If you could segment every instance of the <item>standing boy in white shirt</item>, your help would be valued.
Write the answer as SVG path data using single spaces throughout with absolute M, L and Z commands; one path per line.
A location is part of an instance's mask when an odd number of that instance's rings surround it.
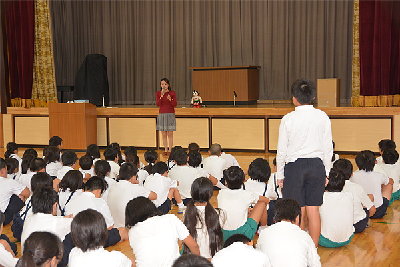
M 277 178 L 283 188 L 283 198 L 291 198 L 296 200 L 302 208 L 302 212 L 301 229 L 305 229 L 305 214 L 306 210 L 309 224 L 309 233 L 317 247 L 321 229 L 321 222 L 319 212 L 319 208 L 323 202 L 323 195 L 325 188 L 326 178 L 329 173 L 333 151 L 331 125 L 329 117 L 322 111 L 314 108 L 311 104 L 315 97 L 316 93 L 316 88 L 310 80 L 302 79 L 294 83 L 291 90 L 293 98 L 293 102 L 296 107 L 294 111 L 286 115 L 282 118 L 279 130 L 279 137 L 277 151 Z

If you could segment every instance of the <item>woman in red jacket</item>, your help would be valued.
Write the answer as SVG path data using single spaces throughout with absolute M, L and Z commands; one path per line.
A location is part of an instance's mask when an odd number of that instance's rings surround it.
M 174 108 L 177 104 L 176 96 L 175 92 L 171 90 L 170 84 L 168 78 L 162 78 L 160 86 L 161 90 L 156 92 L 156 103 L 159 108 L 159 114 L 157 120 L 157 124 L 156 129 L 162 133 L 163 143 L 165 150 L 163 154 L 165 156 L 169 155 L 173 146 L 173 131 L 176 131 L 176 127 L 175 112 Z M 168 136 L 169 143 L 167 143 L 167 138 Z

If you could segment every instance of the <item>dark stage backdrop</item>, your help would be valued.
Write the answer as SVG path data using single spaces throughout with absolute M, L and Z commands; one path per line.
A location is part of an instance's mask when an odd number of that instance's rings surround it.
M 290 99 L 290 85 L 298 78 L 306 77 L 315 81 L 319 78 L 341 78 L 341 103 L 350 101 L 351 91 L 353 1 L 295 1 L 291 0 L 269 1 L 234 0 L 230 1 L 215 0 L 195 1 L 146 1 L 87 0 L 83 1 L 50 1 L 57 85 L 73 85 L 77 71 L 87 54 L 103 54 L 107 57 L 111 104 L 155 104 L 155 92 L 161 78 L 168 77 L 171 82 L 171 87 L 176 91 L 179 104 L 189 103 L 192 95 L 191 72 L 188 67 L 199 67 L 260 65 L 260 99 Z

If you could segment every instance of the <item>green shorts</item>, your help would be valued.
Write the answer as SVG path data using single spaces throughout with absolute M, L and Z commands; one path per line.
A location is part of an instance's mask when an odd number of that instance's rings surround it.
M 245 224 L 237 229 L 235 230 L 226 230 L 222 229 L 224 242 L 231 236 L 235 234 L 242 234 L 246 235 L 249 239 L 253 240 L 253 239 L 258 227 L 258 223 L 253 219 L 252 218 L 248 218 Z
M 321 234 L 319 238 L 319 245 L 324 246 L 322 247 L 327 247 L 332 248 L 341 247 L 346 245 L 350 243 L 353 236 L 354 236 L 354 232 L 347 241 L 341 242 L 336 242 L 332 241 L 327 238 L 326 238 Z
M 397 191 L 391 194 L 391 198 L 389 202 L 389 206 L 390 205 L 395 201 L 393 200 L 397 200 L 400 199 L 400 190 L 397 190 Z

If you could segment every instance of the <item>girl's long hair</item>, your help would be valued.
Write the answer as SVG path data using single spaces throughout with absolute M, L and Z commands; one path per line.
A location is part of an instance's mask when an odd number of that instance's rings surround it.
M 189 231 L 189 232 L 194 239 L 197 240 L 197 234 L 196 225 L 200 222 L 202 228 L 206 227 L 208 233 L 211 256 L 214 256 L 216 252 L 222 248 L 223 244 L 223 235 L 221 225 L 220 226 L 219 213 L 212 206 L 209 201 L 213 194 L 213 186 L 211 181 L 208 178 L 202 177 L 194 181 L 191 188 L 191 192 L 192 200 L 188 203 L 185 215 L 184 222 Z M 194 204 L 195 202 L 200 203 L 207 203 L 205 209 L 205 219 L 203 222 Z M 184 254 L 189 254 L 189 248 L 184 244 Z

